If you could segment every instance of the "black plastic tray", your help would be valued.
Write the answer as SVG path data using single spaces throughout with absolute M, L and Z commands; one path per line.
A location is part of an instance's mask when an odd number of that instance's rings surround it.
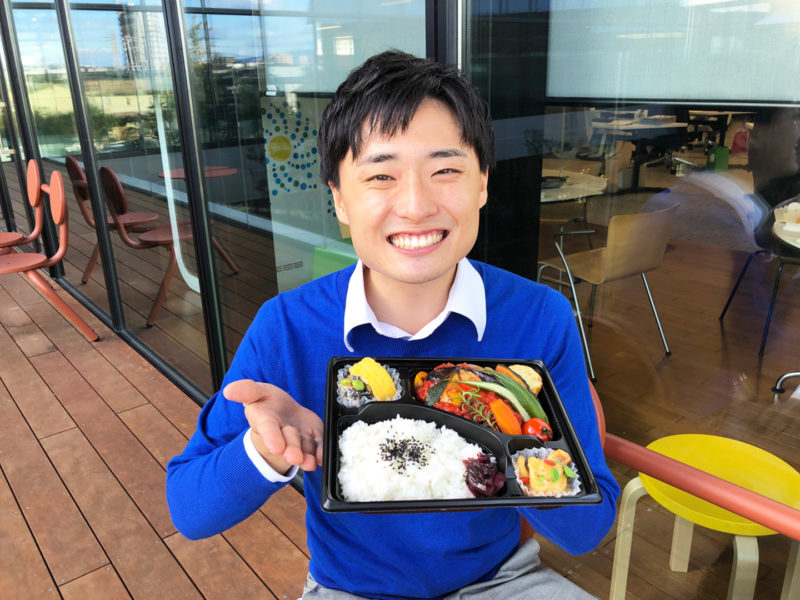
M 602 498 L 594 476 L 546 367 L 542 361 L 458 358 L 391 358 L 373 357 L 378 363 L 398 369 L 402 389 L 401 397 L 397 401 L 373 402 L 357 408 L 345 408 L 337 400 L 337 379 L 340 368 L 357 363 L 362 357 L 334 357 L 329 361 L 326 382 L 326 399 L 321 501 L 323 510 L 330 512 L 351 512 L 374 513 L 467 510 L 504 506 L 529 506 L 538 508 L 601 503 Z M 506 484 L 495 496 L 484 498 L 358 502 L 345 501 L 338 480 L 339 455 L 338 440 L 342 432 L 356 421 L 375 422 L 391 419 L 397 416 L 427 421 L 450 428 L 467 440 L 476 444 L 495 456 L 499 470 L 506 475 Z M 428 371 L 445 362 L 473 364 L 483 366 L 526 364 L 538 371 L 544 382 L 538 398 L 548 416 L 554 435 L 553 441 L 543 442 L 532 436 L 502 434 L 459 416 L 428 406 L 413 397 L 413 378 L 418 371 Z M 534 447 L 562 448 L 569 453 L 578 471 L 581 488 L 577 495 L 558 497 L 529 497 L 519 487 L 511 457 L 521 450 Z

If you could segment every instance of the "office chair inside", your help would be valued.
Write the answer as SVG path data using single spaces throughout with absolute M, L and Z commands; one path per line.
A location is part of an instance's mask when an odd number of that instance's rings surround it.
M 671 354 L 645 274 L 659 266 L 663 258 L 679 204 L 658 211 L 628 215 L 616 215 L 610 219 L 606 247 L 569 254 L 563 252 L 563 238 L 572 235 L 591 234 L 597 231 L 560 232 L 555 235 L 557 256 L 541 261 L 536 281 L 541 280 L 543 270 L 549 267 L 565 273 L 570 287 L 586 355 L 590 378 L 594 381 L 595 377 L 575 286 L 576 279 L 588 282 L 592 285 L 588 325 L 592 325 L 596 286 L 639 274 L 642 278 L 667 356 Z

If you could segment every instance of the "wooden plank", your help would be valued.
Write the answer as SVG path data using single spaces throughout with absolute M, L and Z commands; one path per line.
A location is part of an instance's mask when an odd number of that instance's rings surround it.
M 28 356 L 33 356 L 53 351 L 55 348 L 47 336 L 43 335 L 39 328 L 19 305 L 12 300 L 5 288 L 0 288 L 0 322 L 24 354 Z
M 24 415 L 30 427 L 39 438 L 72 428 L 75 424 L 30 363 L 4 329 L 0 328 L 0 380 L 4 384 Z
M 110 566 L 105 566 L 61 586 L 59 590 L 64 600 L 123 600 L 131 598 L 120 578 L 116 571 Z
M 120 413 L 119 416 L 130 430 L 147 449 L 150 454 L 165 468 L 170 459 L 183 451 L 188 439 L 153 406 L 149 404 Z
M 198 387 L 209 395 L 213 393 L 210 371 L 207 359 L 201 360 L 194 352 L 190 351 L 177 340 L 168 336 L 161 328 L 156 326 L 149 328 L 143 327 L 131 329 L 133 333 L 144 343 L 158 354 L 169 364 L 183 374 Z
M 0 556 L 4 557 L 5 568 L 0 568 L 0 589 L 6 598 L 47 599 L 54 599 L 56 586 L 38 549 L 36 543 L 16 502 L 6 479 L 0 473 Z M 14 557 L 12 562 L 9 557 Z
M 134 598 L 197 598 L 201 597 L 173 556 L 100 457 L 80 431 L 74 430 L 53 436 L 44 441 L 44 448 L 78 504 L 98 539 L 107 552 L 112 564 Z
M 96 347 L 108 360 L 113 360 L 115 365 L 125 376 L 132 385 L 176 427 L 188 438 L 195 430 L 200 407 L 160 373 L 130 346 L 118 338 L 110 338 L 103 344 Z
M 277 492 L 260 509 L 277 528 L 290 538 L 293 542 L 306 556 L 310 556 L 307 544 L 307 534 L 305 526 L 305 520 L 306 502 L 304 496 L 291 486 L 286 486 Z
M 165 493 L 165 473 L 163 469 L 117 416 L 59 353 L 33 358 L 34 364 L 85 435 L 156 530 L 164 537 L 175 531 L 167 507 Z
M 4 387 L 0 386 L 0 453 L 2 468 L 18 504 L 54 579 L 58 584 L 71 580 L 108 563 L 107 558 L 41 447 Z
M 259 512 L 222 534 L 244 559 L 277 598 L 300 598 L 308 570 L 308 559 L 287 537 Z
M 233 598 L 244 600 L 249 599 L 274 599 L 275 597 L 245 562 L 222 536 L 217 535 L 203 540 L 191 541 L 177 533 L 166 538 L 165 542 L 192 579 L 205 599 L 211 600 L 215 599 L 226 600 Z
M 111 335 L 110 331 L 104 327 L 96 327 L 102 339 L 91 343 L 66 320 L 55 318 L 58 312 L 48 304 L 29 308 L 29 312 L 42 326 L 43 330 L 60 352 L 82 376 L 96 392 L 113 410 L 118 412 L 146 404 L 147 400 L 115 367 L 105 356 L 98 351 L 98 346 L 106 343 L 105 339 Z

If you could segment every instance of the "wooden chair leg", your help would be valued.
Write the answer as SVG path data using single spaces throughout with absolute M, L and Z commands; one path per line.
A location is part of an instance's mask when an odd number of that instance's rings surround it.
M 44 280 L 38 272 L 34 271 L 26 271 L 25 274 L 56 307 L 60 312 L 74 324 L 89 341 L 97 341 L 100 337 L 81 317 L 58 296 L 48 282 Z
M 670 557 L 670 569 L 679 572 L 687 572 L 691 550 L 691 546 L 694 526 L 692 522 L 676 515 L 674 523 L 673 534 Z
M 161 307 L 165 300 L 169 284 L 177 268 L 177 262 L 175 254 L 174 247 L 170 244 L 170 253 L 169 262 L 157 296 L 154 302 L 146 323 L 149 328 L 154 324 Z
M 218 242 L 213 236 L 211 240 L 215 248 L 226 263 L 235 275 L 239 272 L 239 268 L 230 256 Z
M 96 244 L 93 251 L 92 255 L 91 255 L 82 277 L 81 280 L 82 283 L 87 283 L 90 277 L 98 259 L 100 251 L 99 244 Z
M 647 493 L 639 477 L 634 477 L 625 487 L 621 497 L 612 569 L 611 583 L 609 600 L 625 600 L 628 574 L 629 569 L 635 512 L 637 501 Z
M 758 542 L 757 537 L 736 535 L 734 539 L 734 552 L 733 563 L 728 592 L 727 600 L 753 600 L 759 563 L 758 548 Z
M 793 540 L 791 542 L 786 569 L 780 600 L 790 600 L 800 597 L 800 542 Z

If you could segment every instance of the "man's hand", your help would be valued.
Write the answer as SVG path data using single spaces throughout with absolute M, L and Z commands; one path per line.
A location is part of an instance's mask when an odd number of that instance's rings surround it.
M 322 464 L 322 450 L 323 428 L 322 420 L 313 412 L 301 406 L 283 390 L 273 385 L 249 380 L 238 380 L 227 385 L 223 390 L 224 398 L 244 404 L 246 417 L 251 427 L 251 436 L 255 447 L 268 463 L 279 473 L 284 473 L 295 465 L 306 471 L 312 471 Z

